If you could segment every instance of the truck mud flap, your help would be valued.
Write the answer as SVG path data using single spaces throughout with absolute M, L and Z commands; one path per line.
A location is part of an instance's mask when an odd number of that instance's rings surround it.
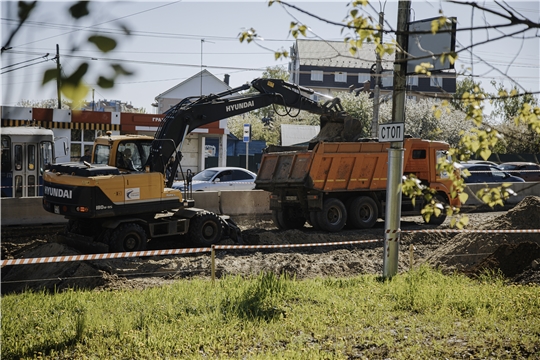
M 81 252 L 90 254 L 95 253 L 109 253 L 109 245 L 102 243 L 93 241 L 92 237 L 85 236 L 71 233 L 62 233 L 56 235 L 56 242 L 69 246 Z

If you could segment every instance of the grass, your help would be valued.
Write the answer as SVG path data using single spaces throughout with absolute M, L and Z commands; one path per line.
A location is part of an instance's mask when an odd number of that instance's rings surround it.
M 297 281 L 288 277 L 265 273 L 253 278 L 229 277 L 214 282 L 202 279 L 177 281 L 174 285 L 137 291 L 71 291 L 55 294 L 30 292 L 2 297 L 1 351 L 2 359 L 36 358 L 68 358 L 195 359 L 208 358 L 231 359 L 347 359 L 380 358 L 403 359 L 476 358 L 534 359 L 540 354 L 540 286 L 509 286 L 496 276 L 487 275 L 475 281 L 459 275 L 447 276 L 426 267 L 422 267 L 384 282 L 372 275 L 343 279 L 318 279 Z

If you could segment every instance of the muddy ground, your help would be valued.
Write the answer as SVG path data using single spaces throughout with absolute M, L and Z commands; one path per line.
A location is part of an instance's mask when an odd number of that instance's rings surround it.
M 228 275 L 252 275 L 264 271 L 290 274 L 299 279 L 318 277 L 344 277 L 366 274 L 383 275 L 383 253 L 384 223 L 380 220 L 372 230 L 346 230 L 331 234 L 308 228 L 301 230 L 279 231 L 268 218 L 235 218 L 243 232 L 243 238 L 246 243 L 265 245 L 340 242 L 354 240 L 380 240 L 375 243 L 354 245 L 322 246 L 303 248 L 294 248 L 216 251 L 216 275 L 220 277 Z M 425 225 L 420 217 L 408 217 L 402 219 L 401 228 L 403 232 L 400 243 L 399 272 L 409 271 L 410 247 L 413 246 L 414 267 L 426 262 L 446 272 L 461 272 L 474 277 L 486 271 L 500 273 L 509 282 L 525 284 L 530 283 L 540 284 L 540 233 L 469 233 L 417 232 L 426 229 L 449 229 L 449 220 L 439 227 Z M 2 269 L 2 294 L 22 291 L 29 288 L 61 291 L 71 287 L 100 290 L 121 289 L 140 289 L 169 283 L 181 278 L 211 277 L 211 256 L 207 253 L 203 254 L 147 257 L 43 264 L 7 266 Z M 2 259 L 56 256 L 79 254 L 77 250 L 55 242 L 55 235 L 63 229 L 58 224 L 38 227 L 2 227 L 1 252 Z M 527 197 L 513 209 L 501 212 L 469 213 L 470 222 L 466 229 L 479 230 L 519 230 L 540 228 L 540 197 Z M 150 241 L 148 249 L 183 248 L 188 246 L 174 239 Z M 233 244 L 228 239 L 221 244 Z

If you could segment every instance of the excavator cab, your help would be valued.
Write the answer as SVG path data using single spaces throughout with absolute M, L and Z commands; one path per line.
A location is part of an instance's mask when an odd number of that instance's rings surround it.
M 94 162 L 98 164 L 104 164 L 116 167 L 122 172 L 141 172 L 145 171 L 144 167 L 149 156 L 153 138 L 149 136 L 121 135 L 115 136 L 101 137 L 96 139 L 94 147 Z

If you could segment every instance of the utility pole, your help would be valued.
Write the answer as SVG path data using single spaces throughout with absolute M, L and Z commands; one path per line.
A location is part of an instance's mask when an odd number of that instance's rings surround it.
M 392 142 L 389 149 L 388 161 L 387 187 L 385 217 L 385 241 L 383 265 L 383 278 L 390 278 L 397 274 L 398 270 L 398 258 L 400 231 L 400 221 L 401 215 L 402 193 L 400 185 L 403 172 L 403 142 Z M 408 38 L 408 26 L 411 3 L 411 0 L 400 0 L 398 7 L 398 15 L 396 39 L 397 45 L 394 67 L 392 119 L 392 123 L 405 123 L 405 99 L 407 60 Z
M 379 116 L 380 98 L 380 88 L 382 84 L 381 74 L 382 70 L 381 57 L 377 51 L 376 54 L 376 59 L 375 82 L 374 90 L 373 107 L 373 116 L 371 130 L 371 138 L 377 138 Z M 379 32 L 380 40 L 381 44 L 383 44 L 383 31 L 382 31 L 384 24 L 384 13 L 380 11 L 379 16 L 379 24 L 380 28 Z
M 57 73 L 57 91 L 58 105 L 58 109 L 61 109 L 61 68 L 60 61 L 59 46 L 60 45 L 56 44 L 56 53 Z
M 203 93 L 202 91 L 203 87 L 203 51 L 203 45 L 205 41 L 205 39 L 201 39 L 201 65 L 200 82 L 200 93 L 201 97 Z

